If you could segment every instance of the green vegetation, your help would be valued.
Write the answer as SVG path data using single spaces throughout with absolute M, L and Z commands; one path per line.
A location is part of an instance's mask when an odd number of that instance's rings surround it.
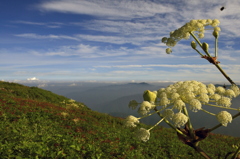
M 62 158 L 111 159 L 131 159 L 133 158 L 142 159 L 181 158 L 201 158 L 201 156 L 188 146 L 181 143 L 176 136 L 176 134 L 172 129 L 164 128 L 159 126 L 151 131 L 151 139 L 147 142 L 142 142 L 136 139 L 134 133 L 139 127 L 150 128 L 150 126 L 141 124 L 136 128 L 125 128 L 123 125 L 124 119 L 113 117 L 106 114 L 93 111 L 83 104 L 41 89 L 34 87 L 29 87 L 14 83 L 0 82 L 0 135 L 0 155 L 2 159 L 7 158 Z M 229 152 L 235 151 L 231 146 L 240 142 L 240 138 L 215 134 L 210 134 L 207 139 L 201 142 L 201 146 L 212 156 L 219 158 L 223 158 Z

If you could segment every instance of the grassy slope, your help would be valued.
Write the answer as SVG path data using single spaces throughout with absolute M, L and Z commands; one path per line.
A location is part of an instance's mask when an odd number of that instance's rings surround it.
M 149 141 L 145 143 L 137 140 L 134 134 L 136 128 L 127 128 L 123 127 L 123 119 L 114 117 L 108 115 L 93 111 L 88 108 L 82 103 L 73 103 L 69 102 L 61 103 L 64 101 L 70 101 L 67 98 L 57 95 L 45 90 L 34 87 L 29 87 L 14 83 L 0 82 L 0 144 L 0 154 L 1 158 L 85 158 L 101 158 L 105 159 L 112 158 L 135 158 L 139 159 L 154 158 L 202 158 L 197 154 L 195 154 L 194 150 L 183 144 L 178 140 L 175 133 L 170 129 L 159 127 L 151 131 L 151 136 Z M 211 134 L 201 145 L 209 154 L 215 158 L 222 158 L 227 153 L 233 150 L 231 146 L 240 142 L 240 139 L 223 135 Z M 139 127 L 149 128 L 147 125 L 140 124 Z

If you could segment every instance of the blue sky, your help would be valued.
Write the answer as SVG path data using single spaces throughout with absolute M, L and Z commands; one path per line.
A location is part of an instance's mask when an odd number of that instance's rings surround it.
M 180 27 L 192 19 L 219 19 L 221 29 L 219 41 L 219 60 L 222 67 L 235 82 L 240 82 L 240 37 L 239 27 L 240 25 L 240 0 L 234 0 L 134 0 L 26 0 L 22 1 L 16 0 L 6 0 L 0 3 L 0 68 L 1 80 L 58 80 L 81 81 L 165 81 L 198 80 L 204 82 L 227 82 L 214 66 L 207 61 L 200 58 L 198 54 L 191 48 L 189 44 L 192 40 L 181 40 L 173 49 L 173 53 L 168 56 L 165 52 L 166 47 L 161 41 L 162 37 L 168 36 L 170 32 Z M 210 48 L 213 48 L 213 43 L 214 39 L 211 35 L 212 31 L 206 32 L 205 37 L 201 42 L 209 42 Z M 226 7 L 223 11 L 219 11 L 222 6 Z M 212 53 L 214 49 L 210 49 Z

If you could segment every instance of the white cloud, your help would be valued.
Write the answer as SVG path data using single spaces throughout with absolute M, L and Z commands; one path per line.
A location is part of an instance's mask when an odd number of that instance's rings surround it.
M 27 78 L 28 81 L 35 81 L 40 80 L 38 78 L 34 77 L 30 78 Z
M 64 24 L 65 23 L 55 22 L 43 22 L 45 23 L 41 22 L 29 21 L 17 20 L 19 21 L 13 21 L 11 22 L 19 24 L 32 25 L 43 26 L 49 28 L 61 28 Z
M 41 35 L 33 33 L 26 33 L 22 34 L 15 34 L 15 36 L 20 37 L 28 38 L 37 39 L 61 39 L 74 40 L 79 41 L 79 39 L 75 37 L 71 36 L 63 35 L 52 35 L 54 34 L 46 35 Z
M 169 4 L 159 3 L 155 3 L 150 1 L 146 1 L 140 0 L 136 1 L 122 0 L 123 1 L 115 0 L 107 0 L 103 1 L 95 0 L 80 0 L 82 1 L 74 0 L 58 0 L 60 1 L 55 1 L 45 2 L 39 5 L 39 9 L 46 11 L 54 11 L 66 13 L 83 14 L 91 15 L 100 17 L 118 19 L 128 19 L 146 17 L 153 16 L 158 13 L 164 13 L 174 11 L 169 6 Z

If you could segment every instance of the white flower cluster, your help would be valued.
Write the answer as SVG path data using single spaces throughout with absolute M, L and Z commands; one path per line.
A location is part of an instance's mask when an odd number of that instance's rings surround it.
M 226 127 L 229 122 L 230 124 L 232 120 L 232 116 L 229 112 L 225 111 L 220 111 L 222 112 L 219 112 L 216 116 L 218 120 L 222 125 Z
M 129 116 L 125 119 L 124 125 L 127 127 L 136 127 L 136 123 L 137 125 L 139 123 L 139 119 L 131 115 Z
M 156 106 L 147 101 L 143 101 L 140 106 L 138 110 L 138 113 L 141 115 L 145 115 L 151 111 L 149 110 L 151 110 Z
M 168 87 L 159 89 L 156 95 L 155 94 L 148 93 L 149 97 L 151 95 L 151 101 L 155 100 L 155 103 L 151 103 L 147 101 L 143 101 L 137 112 L 142 115 L 146 115 L 153 109 L 157 106 L 162 106 L 162 108 L 166 108 L 168 105 L 173 107 L 170 109 L 165 109 L 162 114 L 162 116 L 173 121 L 175 126 L 179 127 L 184 125 L 188 121 L 188 117 L 181 112 L 185 106 L 194 112 L 196 112 L 202 109 L 202 105 L 213 104 L 218 106 L 222 106 L 227 108 L 231 106 L 231 102 L 232 98 L 238 96 L 240 93 L 239 88 L 234 84 L 230 89 L 226 89 L 220 86 L 216 87 L 212 84 L 206 85 L 200 82 L 196 81 L 182 81 L 169 85 Z M 178 113 L 174 114 L 173 109 L 178 109 Z M 145 95 L 145 99 L 149 99 L 146 97 Z M 221 116 L 217 117 L 221 119 Z
M 140 128 L 136 133 L 137 138 L 140 140 L 144 141 L 145 142 L 149 140 L 150 136 L 150 131 L 143 128 Z
M 170 47 L 174 47 L 177 43 L 179 41 L 182 39 L 189 39 L 190 37 L 190 33 L 196 33 L 196 31 L 199 38 L 204 38 L 205 26 L 210 26 L 214 27 L 213 35 L 216 37 L 217 35 L 218 37 L 218 31 L 219 33 L 220 29 L 218 26 L 220 23 L 221 22 L 217 19 L 212 20 L 210 19 L 201 19 L 199 20 L 192 20 L 180 28 L 175 30 L 175 31 L 170 32 L 170 37 L 164 37 L 162 38 L 162 42 L 166 44 L 166 45 Z M 167 54 L 169 54 L 172 52 L 170 48 L 167 48 L 166 51 Z
M 231 99 L 234 97 L 238 96 L 240 92 L 238 87 L 236 85 L 231 87 L 231 89 L 226 89 L 220 86 L 216 88 L 213 84 L 206 85 L 200 82 L 196 81 L 183 81 L 185 82 L 179 81 L 181 82 L 178 82 L 168 86 L 169 87 L 159 89 L 158 92 L 157 97 L 160 98 L 159 104 L 160 106 L 164 106 L 167 104 L 173 104 L 173 109 L 183 110 L 181 109 L 187 104 L 188 104 L 190 109 L 194 112 L 196 112 L 202 108 L 202 104 L 215 103 L 220 106 L 229 107 L 231 106 Z

